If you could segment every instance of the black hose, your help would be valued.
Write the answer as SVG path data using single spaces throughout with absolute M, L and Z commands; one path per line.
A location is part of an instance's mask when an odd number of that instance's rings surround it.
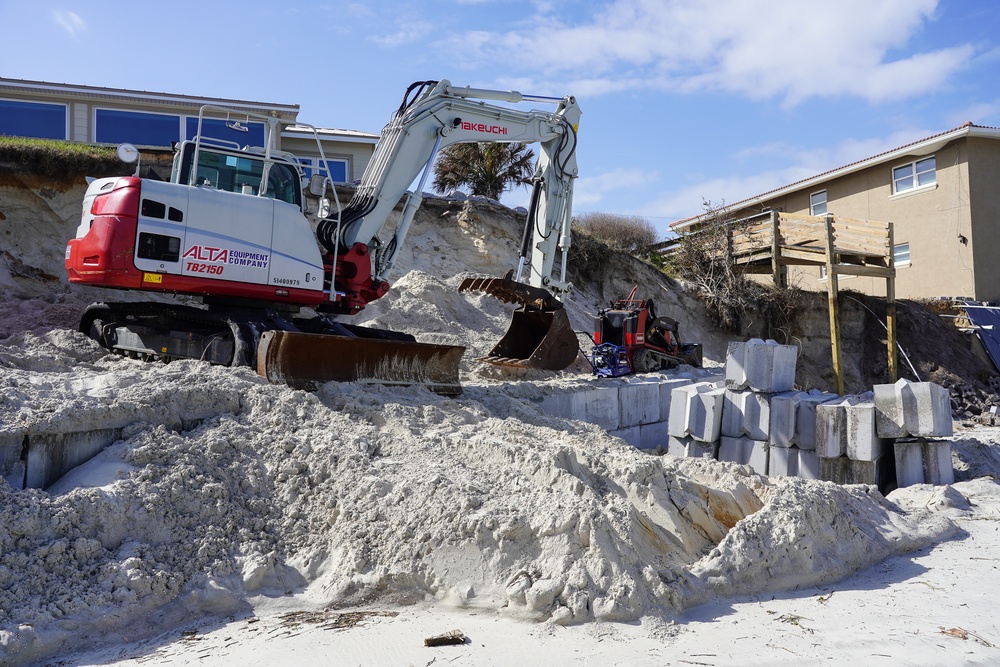
M 532 232 L 537 214 L 537 207 L 544 181 L 543 177 L 534 180 L 525 224 L 522 235 L 520 251 L 520 259 L 527 258 L 529 250 Z

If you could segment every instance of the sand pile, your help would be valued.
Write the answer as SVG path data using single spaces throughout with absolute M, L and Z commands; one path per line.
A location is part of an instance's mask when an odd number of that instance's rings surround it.
M 392 292 L 362 316 L 370 323 L 414 332 L 421 341 L 466 344 L 463 397 L 447 400 L 421 389 L 329 384 L 312 394 L 267 384 L 247 369 L 214 368 L 194 361 L 152 365 L 110 356 L 64 322 L 79 296 L 60 283 L 46 297 L 10 278 L 1 284 L 8 297 L 0 343 L 0 438 L 120 428 L 117 442 L 46 491 L 19 491 L 0 481 L 0 664 L 27 665 L 88 645 L 138 639 L 208 616 L 241 616 L 270 600 L 292 596 L 298 606 L 335 606 L 427 600 L 566 624 L 675 616 L 681 609 L 717 597 L 828 582 L 887 557 L 951 536 L 956 527 L 932 507 L 899 508 L 867 488 L 758 477 L 745 467 L 711 461 L 655 457 L 636 451 L 594 426 L 545 416 L 529 398 L 543 390 L 533 377 L 504 375 L 475 361 L 506 330 L 510 309 L 488 297 L 454 291 L 465 274 L 501 275 L 516 247 L 517 230 L 492 211 L 473 220 L 464 207 L 430 207 L 415 225 Z M 617 283 L 579 291 L 569 305 L 575 327 L 588 328 L 587 314 L 620 292 Z M 54 264 L 31 256 L 52 244 L 20 242 L 31 263 Z M 572 370 L 544 377 L 545 384 L 581 381 Z M 672 300 L 663 284 L 646 286 L 662 304 Z M 709 359 L 725 338 L 703 339 Z M 435 228 L 433 216 L 455 218 L 445 228 Z
M 46 492 L 0 486 L 0 652 L 9 664 L 27 664 L 87 642 L 136 639 L 143 627 L 155 632 L 203 616 L 248 614 L 258 597 L 298 595 L 303 604 L 334 605 L 431 600 L 568 623 L 674 615 L 686 606 L 720 595 L 775 589 L 825 581 L 951 534 L 952 524 L 922 512 L 903 514 L 871 490 L 795 480 L 766 481 L 742 467 L 701 460 L 679 460 L 642 454 L 595 427 L 550 417 L 506 392 L 502 383 L 473 382 L 460 399 L 445 399 L 423 390 L 330 384 L 313 394 L 265 384 L 247 370 L 221 369 L 193 362 L 154 365 L 108 356 L 76 332 L 56 330 L 44 335 L 24 334 L 3 341 L 0 417 L 7 430 L 81 430 L 123 425 L 121 440 Z M 426 282 L 415 277 L 399 283 L 420 285 L 416 294 L 425 295 Z M 205 407 L 197 420 L 190 417 L 192 404 Z

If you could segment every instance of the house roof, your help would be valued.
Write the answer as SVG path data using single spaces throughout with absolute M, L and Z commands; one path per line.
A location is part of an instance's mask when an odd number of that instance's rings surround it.
M 1000 128 L 996 127 L 976 125 L 969 121 L 959 127 L 924 138 L 885 152 L 824 172 L 725 206 L 726 211 L 737 210 L 826 182 L 845 175 L 906 156 L 916 156 L 932 154 L 953 140 L 965 137 L 979 137 L 1000 139 Z M 676 231 L 682 231 L 702 221 L 708 214 L 702 214 L 673 222 L 669 226 Z
M 56 98 L 74 97 L 131 103 L 142 102 L 153 104 L 165 104 L 196 109 L 206 104 L 223 106 L 269 114 L 273 113 L 284 120 L 294 122 L 299 110 L 299 105 L 194 96 L 134 90 L 4 78 L 0 77 L 0 97 L 9 92 Z
M 381 135 L 361 131 L 327 128 L 315 128 L 320 138 L 326 140 L 334 140 L 347 143 L 356 143 L 375 144 Z M 281 137 L 313 139 L 313 129 L 306 125 L 291 125 L 284 128 L 281 133 Z

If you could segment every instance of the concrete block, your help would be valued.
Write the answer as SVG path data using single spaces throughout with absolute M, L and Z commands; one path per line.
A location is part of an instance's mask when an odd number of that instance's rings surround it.
M 660 419 L 665 422 L 669 419 L 672 394 L 673 390 L 680 387 L 692 384 L 696 381 L 687 377 L 666 378 L 659 382 L 658 386 L 660 393 Z
M 795 448 L 771 446 L 769 452 L 769 476 L 790 477 L 794 477 L 798 476 L 797 470 L 798 466 L 798 456 L 799 450 Z
M 864 402 L 853 405 L 844 406 L 847 420 L 847 430 L 846 451 L 848 458 L 857 461 L 874 461 L 882 456 L 887 450 L 887 444 L 889 440 L 878 437 L 876 433 L 876 413 L 875 404 L 871 402 Z
M 571 392 L 548 393 L 543 397 L 539 405 L 539 409 L 545 414 L 568 419 L 572 419 Z
M 721 431 L 722 409 L 725 390 L 706 382 L 679 387 L 673 390 L 668 421 L 668 435 L 681 438 L 689 436 L 704 442 L 713 442 L 718 440 Z
M 735 342 L 728 344 L 725 379 L 727 388 L 732 390 L 747 389 L 758 392 L 769 393 L 783 392 L 792 390 L 794 385 L 797 350 L 794 346 L 780 345 L 774 340 L 751 339 L 745 342 Z
M 618 390 L 619 398 L 619 428 L 624 428 L 659 422 L 661 418 L 661 408 L 659 383 L 646 380 L 631 380 L 620 385 Z
M 805 479 L 820 480 L 820 458 L 813 450 L 806 450 L 798 449 L 798 463 L 797 476 Z
M 884 453 L 886 443 L 877 437 L 875 425 L 875 406 L 869 394 L 846 396 L 840 399 L 817 405 L 815 409 L 816 417 L 816 437 L 815 450 L 820 457 L 833 458 L 845 455 L 855 460 L 873 460 Z
M 645 450 L 656 450 L 661 447 L 665 449 L 667 448 L 669 437 L 666 420 L 652 424 L 643 424 L 638 427 L 640 431 L 638 448 Z
M 936 485 L 942 485 L 953 484 L 955 480 L 952 459 L 951 441 L 945 440 L 940 441 L 932 440 L 923 440 L 922 445 L 922 451 L 925 483 Z
M 634 426 L 630 427 L 617 429 L 609 432 L 609 434 L 620 438 L 630 445 L 637 448 L 641 448 L 641 434 L 639 426 Z
M 877 411 L 877 428 L 880 436 L 886 438 L 925 437 L 944 437 L 951 436 L 953 432 L 951 413 L 950 397 L 947 389 L 934 383 L 926 382 L 913 382 L 901 379 L 894 384 L 883 384 L 874 386 L 875 403 Z
M 736 463 L 745 465 L 749 462 L 752 448 L 749 440 L 745 438 L 737 438 L 726 436 L 722 436 L 719 442 L 718 460 Z
M 769 442 L 742 437 L 736 438 L 723 436 L 719 442 L 718 460 L 732 462 L 751 466 L 755 472 L 764 475 L 768 474 L 769 462 Z
M 897 483 L 900 488 L 917 484 L 925 484 L 941 485 L 954 483 L 954 472 L 951 451 L 951 440 L 930 440 L 922 438 L 896 440 L 894 447 L 895 459 L 897 471 Z
M 726 390 L 724 395 L 722 415 L 721 435 L 731 437 L 740 437 L 744 436 L 756 440 L 768 440 L 770 427 L 770 401 L 771 395 L 748 391 L 740 391 Z
M 850 462 L 845 455 L 834 457 L 819 456 L 819 478 L 824 481 L 828 481 L 840 484 L 847 484 L 850 474 Z
M 844 407 L 857 402 L 857 396 L 847 396 L 816 406 L 815 412 L 816 420 L 815 450 L 820 459 L 836 459 L 846 454 L 847 428 L 847 419 Z
M 894 453 L 896 473 L 897 487 L 901 488 L 924 483 L 924 476 L 922 443 L 918 440 L 897 440 L 894 444 Z
M 769 440 L 771 444 L 780 447 L 790 447 L 794 445 L 803 450 L 815 450 L 816 440 L 816 406 L 839 398 L 836 394 L 821 392 L 815 389 L 808 392 L 784 392 L 772 396 L 770 403 L 770 411 Z
M 620 424 L 619 419 L 619 401 L 617 384 L 608 386 L 570 393 L 570 418 L 598 425 L 609 431 L 618 429 Z
M 679 438 L 671 436 L 668 438 L 667 451 L 668 455 L 676 457 L 689 457 L 717 459 L 719 445 L 718 441 L 712 442 L 704 442 L 688 437 Z

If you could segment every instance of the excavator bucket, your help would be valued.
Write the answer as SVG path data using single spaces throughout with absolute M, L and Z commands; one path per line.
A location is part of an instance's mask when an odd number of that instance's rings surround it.
M 568 367 L 578 355 L 579 344 L 562 303 L 546 290 L 521 283 L 512 280 L 512 271 L 503 278 L 472 278 L 464 280 L 459 287 L 459 291 L 482 291 L 507 303 L 515 303 L 522 306 L 513 312 L 511 322 L 505 335 L 482 360 L 497 365 L 554 370 L 562 370 Z
M 403 341 L 292 332 L 276 330 L 262 333 L 257 352 L 257 372 L 273 383 L 284 383 L 294 388 L 312 390 L 327 381 L 357 382 L 373 382 L 389 385 L 422 385 L 441 395 L 456 396 L 462 393 L 459 375 L 459 363 L 466 348 L 459 346 L 427 344 Z

